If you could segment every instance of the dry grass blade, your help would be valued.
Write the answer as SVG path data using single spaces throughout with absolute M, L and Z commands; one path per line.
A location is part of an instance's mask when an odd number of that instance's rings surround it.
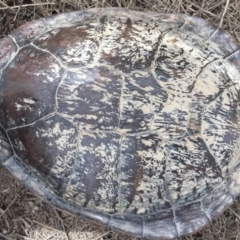
M 226 3 L 223 14 L 222 15 L 219 26 L 219 28 L 221 28 L 223 23 L 223 20 L 227 11 L 229 4 L 229 0 L 226 0 Z
M 6 5 L 5 7 L 1 7 L 0 10 L 13 9 L 17 9 L 27 7 L 43 6 L 46 5 L 55 5 L 55 3 L 50 3 L 51 2 L 47 3 L 39 3 L 31 4 L 27 4 L 12 6 L 11 7 Z
M 7 240 L 11 240 L 11 239 L 7 237 L 0 232 L 0 238 Z
M 0 0 L 0 4 L 5 7 L 8 8 L 10 7 L 5 3 L 6 2 L 1 1 Z

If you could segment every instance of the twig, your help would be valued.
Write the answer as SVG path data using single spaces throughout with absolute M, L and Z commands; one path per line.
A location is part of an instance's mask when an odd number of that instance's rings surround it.
M 55 208 L 53 208 L 54 211 L 57 217 L 61 223 L 63 229 L 68 239 L 69 240 L 70 240 L 67 232 L 65 228 L 63 220 L 60 216 Z
M 94 240 L 98 240 L 102 239 L 102 237 L 110 233 L 112 231 L 107 231 L 107 232 L 103 234 L 99 237 L 98 237 Z
M 233 210 L 232 209 L 230 206 L 229 209 L 238 219 L 239 220 L 240 220 L 240 216 Z
M 16 195 L 12 202 L 8 205 L 6 209 L 2 211 L 1 215 L 0 213 L 0 218 L 7 212 L 5 211 L 9 211 L 8 210 L 13 204 L 17 199 L 19 197 L 17 196 Z
M 52 230 L 63 233 L 65 232 L 62 230 L 57 229 L 50 226 L 44 224 L 34 220 L 32 222 L 36 224 L 46 228 Z
M 11 240 L 11 239 L 7 237 L 0 232 L 0 237 L 6 240 Z
M 8 8 L 10 7 L 4 2 L 0 0 L 0 4 Z
M 51 2 L 47 3 L 41 3 L 27 4 L 20 5 L 14 6 L 8 6 L 0 8 L 0 10 L 13 9 L 17 8 L 32 7 L 38 6 L 49 5 L 55 5 L 55 3 L 50 3 Z M 0 2 L 1 4 L 2 2 L 2 1 Z
M 227 11 L 229 3 L 229 0 L 226 0 L 226 4 L 222 15 L 221 18 L 219 26 L 220 29 L 222 26 L 224 17 Z

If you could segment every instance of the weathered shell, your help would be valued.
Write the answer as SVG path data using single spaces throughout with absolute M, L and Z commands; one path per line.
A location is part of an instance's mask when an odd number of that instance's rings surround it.
M 125 233 L 148 239 L 170 239 L 198 231 L 230 205 L 240 192 L 239 157 L 239 119 L 240 53 L 236 44 L 228 34 L 202 19 L 181 15 L 150 13 L 141 13 L 120 9 L 94 9 L 85 11 L 62 14 L 28 23 L 0 41 L 0 163 L 21 182 L 44 200 L 59 208 Z

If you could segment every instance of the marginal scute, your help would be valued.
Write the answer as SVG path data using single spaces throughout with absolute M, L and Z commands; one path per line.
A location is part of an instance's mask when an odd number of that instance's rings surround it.
M 232 53 L 238 49 L 239 48 L 236 42 L 234 41 L 232 41 L 232 36 L 223 30 L 219 29 L 217 29 L 215 33 L 210 37 L 211 43 L 211 45 L 216 51 L 219 55 L 226 56 Z M 222 47 L 223 46 L 225 47 Z
M 208 39 L 211 35 L 216 29 L 216 27 L 211 23 L 201 18 L 196 17 L 192 16 L 185 16 L 185 23 L 182 28 L 183 29 L 193 35 L 195 35 L 195 34 L 199 36 L 203 39 L 203 41 Z
M 165 180 L 168 193 L 167 197 L 171 203 L 172 203 L 176 206 L 178 205 L 182 205 L 187 202 L 197 201 L 200 198 L 209 193 L 217 186 L 222 182 L 222 175 L 221 170 L 216 163 L 214 158 L 209 151 L 204 142 L 201 138 L 197 137 L 191 137 L 175 143 L 169 144 L 168 149 L 168 155 L 169 163 L 167 169 L 167 175 Z
M 228 75 L 231 80 L 231 82 L 236 84 L 236 88 L 237 87 L 240 87 L 237 84 L 239 84 L 239 80 L 240 64 L 239 60 L 240 58 L 240 49 L 229 56 L 225 59 L 224 59 L 223 63 L 224 67 L 228 70 L 227 73 Z
M 49 199 L 49 203 L 50 203 L 60 209 L 64 209 L 64 210 L 77 216 L 82 216 L 81 214 L 83 210 L 84 209 L 80 209 L 76 204 L 69 202 L 66 203 L 66 200 L 58 196 L 57 197 L 54 193 L 53 197 L 54 196 L 53 198 Z
M 96 223 L 105 224 L 103 225 L 108 226 L 111 218 L 111 215 L 104 212 L 103 211 L 91 210 L 83 208 L 82 207 L 80 214 L 77 214 L 80 216 L 84 218 L 85 219 L 93 221 Z
M 238 139 L 236 146 L 236 148 L 232 151 L 231 158 L 230 162 L 224 170 L 225 170 L 227 174 L 226 181 L 228 182 L 230 195 L 234 198 L 235 198 L 240 195 L 239 190 L 240 184 L 240 180 L 238 172 L 239 172 L 240 168 L 239 158 L 240 154 L 240 142 Z
M 167 210 L 159 212 L 146 216 L 144 216 L 143 237 L 143 238 L 150 239 L 159 239 L 159 236 L 164 239 L 174 239 L 178 237 L 178 234 L 175 223 L 173 210 L 171 209 L 172 210 Z
M 93 9 L 89 12 L 88 10 L 76 11 L 70 12 L 67 14 L 57 14 L 43 19 L 45 25 L 48 31 L 49 30 L 60 28 L 63 28 L 81 25 L 84 23 L 82 22 L 91 22 L 91 20 L 95 21 L 97 17 L 96 16 L 94 13 L 94 9 Z
M 38 19 L 40 20 L 35 20 L 31 22 L 25 24 L 12 32 L 11 35 L 15 40 L 17 44 L 21 47 L 31 42 L 36 38 L 38 37 L 46 31 L 46 27 L 42 19 Z
M 33 47 L 29 46 L 28 47 L 21 49 L 17 55 L 4 71 L 3 71 L 0 83 L 0 93 L 1 97 L 0 102 L 0 110 L 1 124 L 6 128 L 14 127 L 31 123 L 47 115 L 55 110 L 55 96 L 57 87 L 63 76 L 63 71 L 57 61 L 49 54 L 38 50 Z
M 178 207 L 175 211 L 175 220 L 177 229 L 180 236 L 189 234 L 197 231 L 205 226 L 210 223 L 209 220 L 205 214 L 202 209 L 202 206 L 200 202 L 195 202 L 190 204 Z
M 3 39 L 5 40 L 0 41 L 0 71 L 4 69 L 7 65 L 8 64 L 9 64 L 12 59 L 16 54 L 18 49 L 17 47 L 10 37 L 7 37 Z
M 210 220 L 216 217 L 222 213 L 225 209 L 225 207 L 227 207 L 231 205 L 233 201 L 233 199 L 228 190 L 229 188 L 225 181 L 224 184 L 221 184 L 209 194 L 202 200 L 202 206 L 204 211 Z
M 210 102 L 206 107 L 202 119 L 202 130 L 201 132 L 204 139 L 217 162 L 222 168 L 229 164 L 233 150 L 237 148 L 240 135 L 239 130 L 239 110 L 240 98 L 239 91 L 236 87 L 236 85 L 233 85 L 227 88 L 226 88 L 216 97 L 214 101 Z
M 120 230 L 124 229 L 124 232 L 135 236 L 140 238 L 141 236 L 142 238 L 143 224 L 143 218 L 139 216 L 133 215 L 113 215 L 111 220 L 109 224 L 109 227 L 115 230 Z
M 1 125 L 0 128 L 0 163 L 4 163 L 13 153 L 12 148 L 7 136 L 6 132 L 2 127 Z
M 16 156 L 13 155 L 13 156 L 7 159 L 8 160 L 1 163 L 11 174 L 13 174 L 16 179 L 23 184 L 25 184 L 26 180 L 31 177 L 30 173 L 27 168 L 26 165 L 17 159 Z

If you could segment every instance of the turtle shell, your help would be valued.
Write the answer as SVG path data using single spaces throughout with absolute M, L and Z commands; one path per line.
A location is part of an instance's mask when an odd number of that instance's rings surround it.
M 121 9 L 94 9 L 62 14 L 31 22 L 21 27 L 0 41 L 0 162 L 8 171 L 33 192 L 52 205 L 86 219 L 100 223 L 110 228 L 143 238 L 152 239 L 171 239 L 196 232 L 209 223 L 233 202 L 240 192 L 239 156 L 240 142 L 239 130 L 240 114 L 239 106 L 240 68 L 238 46 L 228 34 L 202 19 L 183 15 L 135 12 Z

